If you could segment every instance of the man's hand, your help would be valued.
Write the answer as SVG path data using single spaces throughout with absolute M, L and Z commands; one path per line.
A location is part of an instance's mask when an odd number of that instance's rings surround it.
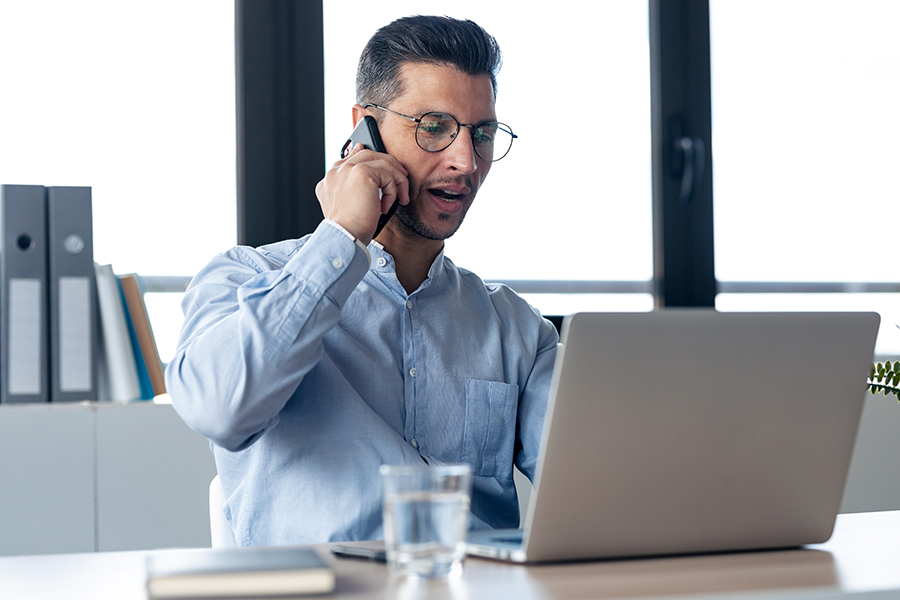
M 380 216 L 386 213 L 396 199 L 403 205 L 409 204 L 409 188 L 408 173 L 398 160 L 389 155 L 364 149 L 363 144 L 357 144 L 346 157 L 336 162 L 317 185 L 316 193 L 325 217 L 336 222 L 362 242 L 367 245 L 374 234 Z

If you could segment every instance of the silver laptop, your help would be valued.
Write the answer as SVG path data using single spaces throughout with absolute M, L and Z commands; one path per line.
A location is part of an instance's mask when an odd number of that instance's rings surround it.
M 831 535 L 841 501 L 860 416 L 879 323 L 876 313 L 720 313 L 710 310 L 667 310 L 651 313 L 581 313 L 565 318 L 552 385 L 535 481 L 524 529 L 472 532 L 468 546 L 469 554 L 519 562 L 538 562 L 793 547 L 826 541 Z

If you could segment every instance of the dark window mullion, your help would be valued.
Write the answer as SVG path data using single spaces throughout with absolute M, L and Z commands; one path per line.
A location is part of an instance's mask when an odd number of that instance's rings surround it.
M 324 91 L 322 11 L 321 1 L 265 0 L 235 0 L 238 206 L 238 243 L 254 246 L 303 235 L 313 230 L 323 217 L 313 190 L 324 174 Z
M 713 238 L 709 21 L 708 0 L 649 0 L 651 80 L 654 247 L 654 283 L 657 306 L 714 306 L 716 291 Z M 703 149 L 703 177 L 693 183 L 693 192 L 686 200 L 682 194 L 682 171 L 686 155 L 675 147 L 680 138 L 692 141 L 690 148 L 696 151 Z

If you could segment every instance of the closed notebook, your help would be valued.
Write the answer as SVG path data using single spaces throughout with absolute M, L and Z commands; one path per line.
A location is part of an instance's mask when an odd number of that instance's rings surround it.
M 168 550 L 151 553 L 146 560 L 148 597 L 152 600 L 172 599 L 235 598 L 274 598 L 299 595 L 328 593 L 334 589 L 335 579 L 333 571 L 313 549 L 290 547 L 255 547 L 251 548 Z

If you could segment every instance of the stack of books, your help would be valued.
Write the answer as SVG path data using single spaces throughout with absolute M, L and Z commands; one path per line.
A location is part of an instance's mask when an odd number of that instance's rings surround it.
M 166 393 L 163 371 L 152 329 L 143 297 L 144 287 L 139 275 L 133 273 L 118 276 L 114 273 L 112 265 L 95 265 L 96 279 L 102 335 L 100 342 L 101 349 L 98 367 L 100 383 L 97 399 L 118 401 L 147 400 Z

